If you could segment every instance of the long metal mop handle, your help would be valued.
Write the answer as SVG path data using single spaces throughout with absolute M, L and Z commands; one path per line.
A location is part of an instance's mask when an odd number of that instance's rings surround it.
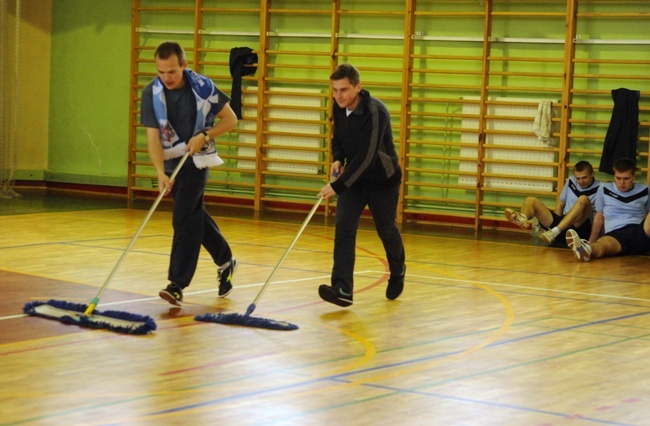
M 84 313 L 85 317 L 91 315 L 99 302 L 99 299 L 111 281 L 140 234 L 158 206 L 165 194 L 164 192 L 160 192 L 154 203 L 147 214 L 141 225 L 122 254 L 118 261 L 100 289 L 97 294 L 92 300 Z M 184 154 L 170 177 L 170 181 L 173 182 L 176 176 L 187 159 L 189 155 L 189 151 Z
M 258 301 L 268 286 L 278 270 L 288 255 L 315 213 L 318 207 L 324 198 L 321 196 L 313 207 L 303 223 L 301 227 L 291 243 L 284 253 L 282 257 L 258 293 L 255 299 L 249 306 L 244 316 L 250 316 L 254 310 Z M 338 177 L 338 173 L 335 173 L 330 181 L 331 184 Z
M 278 270 L 299 238 L 318 208 L 324 197 L 319 197 L 318 201 L 312 208 L 310 212 L 296 235 L 290 245 L 286 250 L 278 263 L 275 267 L 263 286 L 252 303 L 251 307 L 255 305 L 260 298 L 265 290 L 268 286 Z

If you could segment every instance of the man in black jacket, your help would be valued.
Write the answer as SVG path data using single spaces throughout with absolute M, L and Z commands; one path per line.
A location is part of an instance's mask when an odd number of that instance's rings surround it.
M 336 226 L 334 248 L 334 262 L 331 279 L 331 286 L 322 285 L 318 288 L 321 299 L 340 306 L 350 306 L 353 302 L 353 283 L 356 237 L 360 218 L 365 206 L 369 207 L 376 229 L 385 249 L 390 271 L 386 295 L 389 300 L 394 300 L 402 293 L 405 275 L 405 253 L 401 235 L 396 225 L 396 211 L 402 174 L 393 140 L 389 114 L 385 105 L 362 89 L 358 70 L 352 64 L 342 64 L 330 76 L 335 103 L 333 107 L 334 133 L 331 144 L 333 161 L 330 172 L 339 178 L 320 189 L 319 196 L 326 198 L 338 195 L 336 210 Z

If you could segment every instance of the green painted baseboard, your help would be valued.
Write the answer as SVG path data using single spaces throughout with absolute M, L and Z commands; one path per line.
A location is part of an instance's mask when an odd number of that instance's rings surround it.
M 45 181 L 45 170 L 15 170 L 14 172 L 13 179 L 19 181 Z
M 95 185 L 117 187 L 127 187 L 127 177 L 105 176 L 69 173 L 62 172 L 44 171 L 44 175 L 43 180 L 46 182 L 69 183 L 87 185 Z

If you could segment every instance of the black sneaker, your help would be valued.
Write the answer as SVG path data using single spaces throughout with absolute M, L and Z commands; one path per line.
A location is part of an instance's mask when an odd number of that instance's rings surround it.
M 183 298 L 182 289 L 178 284 L 171 282 L 167 287 L 159 292 L 159 296 L 163 299 L 167 301 L 171 304 L 178 306 L 180 306 Z
M 353 299 L 352 294 L 347 293 L 341 289 L 330 286 L 324 285 L 319 285 L 319 296 L 324 300 L 331 303 L 335 304 L 339 306 L 345 307 L 349 306 L 353 304 Z
M 391 300 L 395 300 L 399 297 L 403 290 L 405 277 L 406 265 L 404 265 L 402 273 L 400 276 L 391 276 L 388 281 L 388 285 L 386 291 L 386 295 L 387 299 Z
M 232 290 L 232 278 L 237 267 L 237 261 L 234 257 L 230 261 L 223 265 L 218 269 L 218 274 L 219 288 L 218 297 L 222 298 L 228 296 Z

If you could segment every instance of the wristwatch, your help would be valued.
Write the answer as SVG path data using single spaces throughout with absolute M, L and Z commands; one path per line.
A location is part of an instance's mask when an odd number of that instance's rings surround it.
M 207 142 L 211 139 L 210 138 L 207 132 L 205 131 L 200 132 L 204 135 L 205 141 L 206 142 Z

